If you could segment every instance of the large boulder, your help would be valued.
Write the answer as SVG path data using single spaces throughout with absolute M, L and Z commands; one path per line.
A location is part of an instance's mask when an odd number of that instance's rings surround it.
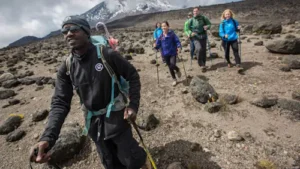
M 216 100 L 218 99 L 218 95 L 212 86 L 207 82 L 203 80 L 198 77 L 194 77 L 191 82 L 190 85 L 190 90 L 193 97 L 199 102 L 203 104 L 207 103 L 211 98 L 215 98 L 213 99 Z
M 12 90 L 0 90 L 0 100 L 7 99 L 16 95 L 16 93 Z
M 52 149 L 53 153 L 51 156 L 51 161 L 58 163 L 60 163 L 68 160 L 73 158 L 75 155 L 79 153 L 82 148 L 85 141 L 86 136 L 82 135 L 82 130 L 78 123 L 72 123 L 70 124 L 65 124 L 59 137 L 59 138 L 56 143 Z
M 9 133 L 13 131 L 19 127 L 21 125 L 22 121 L 23 118 L 20 116 L 10 116 L 9 118 L 0 125 L 0 135 L 4 135 Z
M 275 53 L 288 54 L 300 54 L 300 39 L 298 38 L 296 39 L 283 39 L 270 41 L 265 45 L 267 49 L 271 52 Z
M 273 23 L 275 22 L 269 23 L 262 22 L 257 24 L 253 27 L 253 32 L 255 32 L 261 34 L 274 34 L 281 33 L 282 31 L 282 27 L 281 23 Z

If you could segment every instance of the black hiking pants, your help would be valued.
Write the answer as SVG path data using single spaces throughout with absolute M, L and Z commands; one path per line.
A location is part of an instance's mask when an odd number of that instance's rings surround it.
M 105 169 L 139 169 L 145 164 L 147 156 L 143 148 L 139 147 L 138 142 L 134 138 L 130 127 L 124 131 L 117 135 L 112 138 L 105 140 L 104 137 L 105 124 L 103 119 L 106 118 L 105 115 L 103 115 L 96 118 L 93 118 L 91 124 L 89 131 L 89 135 L 96 144 L 97 151 L 100 156 L 101 161 Z M 119 112 L 111 112 L 114 113 L 123 113 L 123 110 Z M 100 137 L 98 137 L 98 130 L 100 130 Z
M 176 80 L 175 71 L 178 72 L 180 71 L 178 67 L 176 65 L 176 57 L 178 56 L 166 56 L 164 57 L 167 65 L 168 65 L 170 73 L 173 79 Z
M 196 56 L 198 60 L 198 65 L 201 67 L 206 65 L 206 52 L 207 40 L 206 38 L 200 39 L 199 39 L 195 37 L 192 38 L 194 43 Z
M 230 45 L 231 47 L 232 48 L 235 59 L 236 64 L 241 64 L 241 59 L 239 55 L 239 49 L 238 42 L 237 40 L 233 41 L 224 41 L 223 39 L 222 44 L 222 45 L 224 49 L 225 53 L 225 57 L 227 61 L 228 64 L 231 64 L 230 57 Z

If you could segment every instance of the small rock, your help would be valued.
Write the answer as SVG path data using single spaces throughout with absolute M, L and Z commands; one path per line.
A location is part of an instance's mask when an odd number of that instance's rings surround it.
M 279 97 L 271 95 L 269 96 L 262 96 L 261 98 L 257 98 L 252 101 L 251 104 L 252 104 L 259 107 L 265 108 L 269 108 L 277 104 L 278 98 Z
M 20 140 L 24 135 L 25 137 L 26 133 L 24 130 L 16 130 L 12 132 L 7 135 L 6 140 L 8 142 L 14 142 Z
M 252 137 L 250 133 L 248 132 L 247 131 L 244 135 L 246 136 L 244 137 L 251 138 Z
M 191 148 L 192 153 L 193 152 L 200 151 L 200 144 L 196 143 L 192 143 Z
M 156 60 L 154 59 L 150 61 L 150 64 L 156 64 Z
M 169 169 L 184 169 L 184 168 L 180 162 L 175 162 L 171 164 L 166 168 Z
M 13 74 L 9 73 L 3 73 L 0 77 L 0 83 L 5 82 L 3 81 L 11 80 L 15 78 Z
M 211 102 L 206 104 L 204 109 L 208 112 L 211 113 L 215 113 L 219 111 L 221 109 L 222 105 L 221 103 L 217 102 Z
M 290 72 L 291 70 L 291 68 L 287 65 L 283 65 L 282 67 L 281 65 L 279 69 L 284 72 Z
M 35 90 L 35 91 L 39 91 L 45 88 L 43 87 L 45 86 L 37 86 Z
M 229 131 L 227 135 L 229 140 L 232 141 L 242 141 L 243 139 L 243 138 L 238 132 L 234 131 L 230 131 L 230 133 Z
M 159 122 L 159 121 L 154 115 L 154 114 L 147 115 L 147 113 L 142 113 L 141 115 L 140 113 L 137 119 L 137 124 L 139 127 L 140 128 L 144 130 L 149 131 L 156 128 L 158 126 Z
M 16 79 L 11 79 L 13 80 L 8 80 L 2 83 L 2 87 L 7 88 L 11 88 L 16 87 L 22 83 Z
M 211 48 L 214 48 L 218 45 L 214 42 L 211 42 L 210 45 Z
M 300 111 L 300 102 L 292 100 L 283 99 L 279 99 L 278 102 L 278 107 L 282 109 L 291 111 L 297 113 L 299 113 Z
M 211 58 L 215 58 L 214 59 L 219 57 L 218 53 L 211 53 L 210 56 Z
M 128 54 L 124 56 L 126 60 L 132 60 L 133 59 L 131 55 Z
M 263 41 L 259 41 L 253 44 L 256 46 L 263 46 L 264 42 L 263 44 Z
M 220 138 L 221 136 L 221 130 L 214 130 L 214 137 L 216 138 Z
M 0 125 L 0 135 L 4 135 L 9 133 L 13 131 L 20 126 L 22 121 L 22 117 L 18 116 L 12 116 L 8 118 L 4 123 Z
M 34 113 L 32 117 L 32 121 L 35 122 L 42 121 L 43 120 L 48 116 L 49 112 L 48 110 L 42 110 L 44 111 L 39 111 Z
M 296 100 L 300 101 L 300 90 L 296 91 L 295 90 L 292 94 L 292 98 L 295 100 Z
M 12 97 L 16 95 L 16 93 L 12 90 L 0 90 L 0 100 L 6 99 Z
M 6 104 L 2 106 L 3 109 L 8 107 L 11 106 L 10 104 Z
M 238 97 L 236 95 L 228 94 L 223 94 L 225 95 L 221 96 L 220 101 L 223 103 L 233 105 L 231 104 L 236 104 L 238 100 Z
M 16 99 L 12 99 L 14 100 L 9 100 L 9 105 L 15 105 L 20 103 L 20 100 Z
M 39 134 L 34 134 L 33 138 L 37 140 L 39 138 Z
M 188 89 L 187 88 L 183 88 L 185 89 L 182 89 L 181 93 L 183 94 L 187 94 L 188 93 Z

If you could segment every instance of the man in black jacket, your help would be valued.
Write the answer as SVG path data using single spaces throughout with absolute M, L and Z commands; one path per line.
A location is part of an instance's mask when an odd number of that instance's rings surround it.
M 35 162 L 42 163 L 47 162 L 51 155 L 44 151 L 53 147 L 59 135 L 62 126 L 69 111 L 73 93 L 73 87 L 76 90 L 82 103 L 83 110 L 96 111 L 105 109 L 110 102 L 111 98 L 112 84 L 112 80 L 101 59 L 98 59 L 96 48 L 90 41 L 90 27 L 87 21 L 78 17 L 69 17 L 63 22 L 61 31 L 72 50 L 72 57 L 69 70 L 65 62 L 62 64 L 57 74 L 55 90 L 52 100 L 50 113 L 47 126 L 38 144 L 34 145 L 31 151 L 31 160 Z M 138 111 L 140 99 L 140 92 L 141 86 L 139 76 L 135 68 L 118 53 L 109 48 L 103 48 L 103 56 L 114 71 L 119 79 L 122 75 L 129 83 L 129 105 L 126 109 L 124 105 L 119 111 L 112 111 L 109 118 L 105 117 L 105 114 L 94 117 L 92 117 L 88 132 L 89 135 L 95 143 L 103 164 L 106 169 L 139 169 L 145 166 L 147 159 L 145 151 L 141 148 L 133 137 L 130 125 L 127 120 L 135 120 Z M 116 98 L 120 96 L 120 92 L 116 84 L 114 85 Z M 38 154 L 36 157 L 33 152 L 34 149 L 38 149 Z

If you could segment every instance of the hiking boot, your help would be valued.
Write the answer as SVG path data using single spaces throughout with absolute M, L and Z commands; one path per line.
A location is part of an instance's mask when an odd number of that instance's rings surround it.
M 236 64 L 237 69 L 238 68 L 241 68 L 241 65 L 240 64 Z
M 176 86 L 177 84 L 177 80 L 175 80 L 172 82 L 172 86 Z
M 204 74 L 207 70 L 207 67 L 206 66 L 202 66 L 204 67 L 201 67 L 201 70 Z
M 181 78 L 182 74 L 180 71 L 177 71 L 176 73 L 178 78 Z

